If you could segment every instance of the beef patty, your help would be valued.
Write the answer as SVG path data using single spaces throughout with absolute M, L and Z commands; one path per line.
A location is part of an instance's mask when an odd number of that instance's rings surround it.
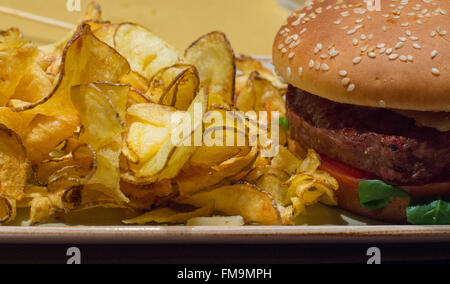
M 420 185 L 434 182 L 450 180 L 450 132 L 440 132 L 432 128 L 416 126 L 415 121 L 390 110 L 365 107 L 336 103 L 305 92 L 290 85 L 287 95 L 288 118 L 291 126 L 291 136 L 305 147 L 312 148 L 329 157 L 353 167 L 366 171 L 393 185 Z

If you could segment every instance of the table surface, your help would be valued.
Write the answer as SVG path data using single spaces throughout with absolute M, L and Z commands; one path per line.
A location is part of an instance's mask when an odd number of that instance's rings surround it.
M 126 0 L 98 0 L 102 7 L 104 19 L 116 22 L 131 21 L 148 27 L 155 33 L 182 51 L 200 36 L 214 30 L 222 30 L 227 34 L 236 52 L 255 55 L 270 55 L 274 36 L 289 12 L 280 6 L 276 0 Z M 83 12 L 69 12 L 66 7 L 66 0 L 2 0 L 0 5 L 75 24 Z M 51 27 L 6 15 L 0 14 L 0 29 L 6 29 L 12 26 L 19 27 L 27 38 L 41 44 L 53 42 L 61 38 L 68 32 L 64 29 Z M 82 7 L 86 6 L 90 0 L 80 0 Z

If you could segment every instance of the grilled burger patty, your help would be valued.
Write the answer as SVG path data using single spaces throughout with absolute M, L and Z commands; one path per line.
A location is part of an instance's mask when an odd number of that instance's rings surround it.
M 419 185 L 448 180 L 450 176 L 450 132 L 440 132 L 432 128 L 416 126 L 415 121 L 390 110 L 365 107 L 336 103 L 305 92 L 290 85 L 286 98 L 292 138 L 299 142 L 305 147 L 312 148 L 331 158 L 372 174 L 393 185 Z

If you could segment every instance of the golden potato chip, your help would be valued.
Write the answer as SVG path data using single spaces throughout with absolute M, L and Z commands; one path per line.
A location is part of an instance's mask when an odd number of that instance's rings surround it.
M 16 88 L 14 93 L 11 97 L 11 99 L 20 100 L 26 102 L 34 102 L 39 100 L 46 96 L 50 93 L 53 88 L 53 83 L 51 78 L 37 63 L 33 63 L 30 67 L 24 74 Z
M 186 198 L 180 198 L 176 201 L 183 204 L 187 204 L 198 207 L 204 206 L 214 201 L 216 211 L 223 213 L 230 216 L 238 215 L 243 217 L 246 223 L 250 223 L 255 222 L 264 225 L 273 225 L 280 224 L 280 214 L 271 196 L 252 185 L 248 184 L 236 184 L 215 189 L 206 192 L 202 192 Z
M 160 69 L 174 64 L 179 61 L 179 52 L 145 28 L 136 24 L 128 23 L 121 23 L 117 29 L 114 36 L 114 46 L 116 50 L 126 58 L 127 58 L 131 65 L 132 69 L 142 75 L 147 79 L 152 78 Z
M 204 204 L 204 206 L 194 211 L 190 212 L 178 212 L 173 209 L 169 208 L 162 208 L 151 211 L 143 215 L 136 218 L 123 221 L 123 223 L 128 224 L 133 224 L 144 225 L 150 223 L 157 223 L 180 224 L 184 224 L 189 220 L 195 217 L 200 217 L 211 216 L 214 210 L 214 205 L 213 201 L 208 203 Z
M 167 128 L 163 127 L 158 127 L 148 124 L 138 122 L 134 122 L 136 123 L 131 124 L 130 129 L 127 135 L 127 145 L 130 150 L 138 156 L 140 162 L 146 162 L 155 155 L 166 141 L 170 138 L 170 134 L 171 130 Z
M 22 137 L 28 126 L 35 116 L 36 115 L 30 114 L 26 114 L 13 112 L 10 108 L 6 107 L 0 107 L 0 124 L 4 124 L 7 128 L 12 130 L 20 136 Z
M 299 168 L 296 175 L 291 178 L 286 184 L 289 188 L 285 197 L 284 205 L 292 204 L 294 211 L 294 217 L 306 214 L 306 207 L 320 202 L 332 206 L 337 206 L 338 202 L 335 193 L 339 189 L 339 185 L 336 179 L 326 172 L 318 170 L 321 164 L 319 155 L 313 150 L 309 150 L 307 157 L 302 163 Z
M 127 112 L 128 116 L 128 122 L 131 123 L 136 122 L 140 122 L 152 125 L 156 127 L 165 127 L 171 129 L 175 128 L 176 126 L 180 124 L 186 112 L 179 111 L 172 107 L 151 103 L 147 103 L 145 104 L 136 104 L 128 108 Z
M 187 110 L 198 92 L 200 81 L 198 71 L 194 66 L 185 64 L 176 64 L 162 69 L 150 80 L 150 87 L 147 94 L 153 102 L 164 105 L 173 106 L 177 109 L 182 110 Z
M 94 174 L 85 184 L 85 188 L 102 192 L 107 195 L 121 202 L 127 202 L 128 200 L 120 190 L 120 180 L 119 159 L 122 148 L 122 134 L 126 130 L 124 119 L 129 86 L 117 85 L 104 83 L 75 86 L 73 87 L 71 93 L 72 102 L 80 114 L 83 130 L 80 136 L 80 142 L 91 145 L 95 149 L 97 161 L 97 168 Z
M 190 46 L 185 52 L 185 61 L 190 64 L 194 65 L 198 70 L 200 78 L 200 88 L 206 87 L 208 93 L 213 93 L 220 94 L 226 101 L 230 103 L 234 102 L 235 78 L 236 69 L 234 52 L 226 36 L 221 32 L 215 31 L 201 37 Z
M 22 136 L 24 145 L 28 151 L 28 156 L 31 162 L 36 163 L 49 158 L 49 153 L 63 141 L 71 137 L 79 125 L 80 121 L 78 115 L 74 113 L 66 115 L 63 115 L 55 117 L 50 117 L 38 114 L 30 124 L 25 132 Z
M 0 125 L 0 197 L 17 200 L 24 198 L 24 190 L 28 174 L 30 169 L 30 165 L 27 158 L 25 149 L 22 144 L 21 139 L 12 131 L 3 125 Z
M 263 77 L 257 71 L 253 71 L 249 77 L 246 88 L 243 89 L 236 100 L 236 105 L 238 109 L 245 112 L 253 110 L 258 111 L 277 111 L 280 113 L 280 117 L 286 117 L 286 108 L 283 96 L 286 90 L 277 88 L 268 80 Z
M 147 102 L 145 103 L 150 102 L 150 98 L 145 95 L 149 88 L 149 83 L 147 79 L 138 73 L 134 71 L 131 71 L 130 73 L 123 76 L 121 80 L 122 85 L 123 84 L 128 84 L 132 87 L 130 88 L 136 90 L 134 91 L 139 91 L 140 93 L 144 93 L 143 98 L 149 98 L 144 101 Z
M 9 199 L 1 197 L 0 198 L 0 225 L 5 224 L 15 219 L 16 215 L 16 201 L 14 200 Z
M 37 58 L 38 54 L 38 50 L 33 44 L 29 43 L 22 39 L 22 35 L 18 29 L 13 28 L 7 31 L 0 32 L 0 78 L 3 78 L 0 82 L 0 106 L 5 106 L 8 101 L 14 94 L 16 87 L 17 87 L 29 68 Z
M 240 158 L 233 159 L 220 165 L 216 169 L 208 168 L 202 168 L 204 167 L 190 169 L 190 168 L 185 169 L 173 180 L 174 184 L 177 184 L 180 196 L 187 196 L 199 191 L 223 184 L 229 183 L 229 180 L 234 177 L 251 168 L 258 154 L 258 150 L 255 146 L 248 155 Z
M 30 103 L 11 100 L 8 105 L 16 112 L 29 111 L 36 114 L 42 114 L 50 116 L 66 115 L 75 111 L 70 99 L 70 87 L 92 82 L 119 82 L 122 77 L 130 71 L 127 60 L 106 44 L 96 38 L 92 33 L 89 25 L 84 24 L 79 29 L 77 33 L 64 49 L 62 65 L 62 71 L 58 76 L 55 87 L 49 94 L 38 101 Z
M 279 150 L 278 154 L 272 159 L 271 165 L 276 168 L 283 170 L 287 173 L 291 175 L 295 174 L 297 169 L 299 168 L 302 163 L 302 161 L 300 160 L 291 152 L 285 147 L 280 147 Z
M 129 206 L 132 208 L 142 210 L 149 210 L 155 202 L 159 199 L 171 196 L 176 193 L 170 181 L 166 180 L 158 183 L 151 184 L 142 186 L 130 184 L 122 181 L 121 184 L 121 189 L 124 193 L 130 200 Z
M 192 103 L 181 123 L 174 131 L 171 139 L 164 143 L 157 154 L 151 159 L 135 170 L 134 177 L 132 177 L 128 174 L 123 175 L 126 181 L 133 183 L 150 183 L 165 179 L 170 179 L 176 176 L 189 159 L 195 150 L 194 146 L 196 137 L 201 136 L 202 132 L 202 126 L 203 116 L 207 107 L 208 101 L 207 95 L 202 90 Z
M 249 79 L 249 75 L 254 71 L 258 71 L 261 76 L 266 79 L 270 81 L 276 88 L 281 89 L 286 89 L 287 87 L 286 83 L 281 82 L 279 78 L 270 70 L 265 67 L 264 66 L 261 61 L 246 55 L 240 55 L 236 57 L 236 67 L 238 71 L 242 73 L 241 75 L 236 78 L 240 81 L 238 85 L 241 90 L 246 85 L 241 84 Z

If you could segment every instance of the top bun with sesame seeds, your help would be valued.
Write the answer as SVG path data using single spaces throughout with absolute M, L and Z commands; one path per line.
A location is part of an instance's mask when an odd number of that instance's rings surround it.
M 335 102 L 370 107 L 417 111 L 450 112 L 450 0 L 379 0 L 381 11 L 374 11 L 378 0 L 316 0 L 307 2 L 302 9 L 295 11 L 281 28 L 276 37 L 273 50 L 273 61 L 278 73 L 287 83 L 312 94 Z

